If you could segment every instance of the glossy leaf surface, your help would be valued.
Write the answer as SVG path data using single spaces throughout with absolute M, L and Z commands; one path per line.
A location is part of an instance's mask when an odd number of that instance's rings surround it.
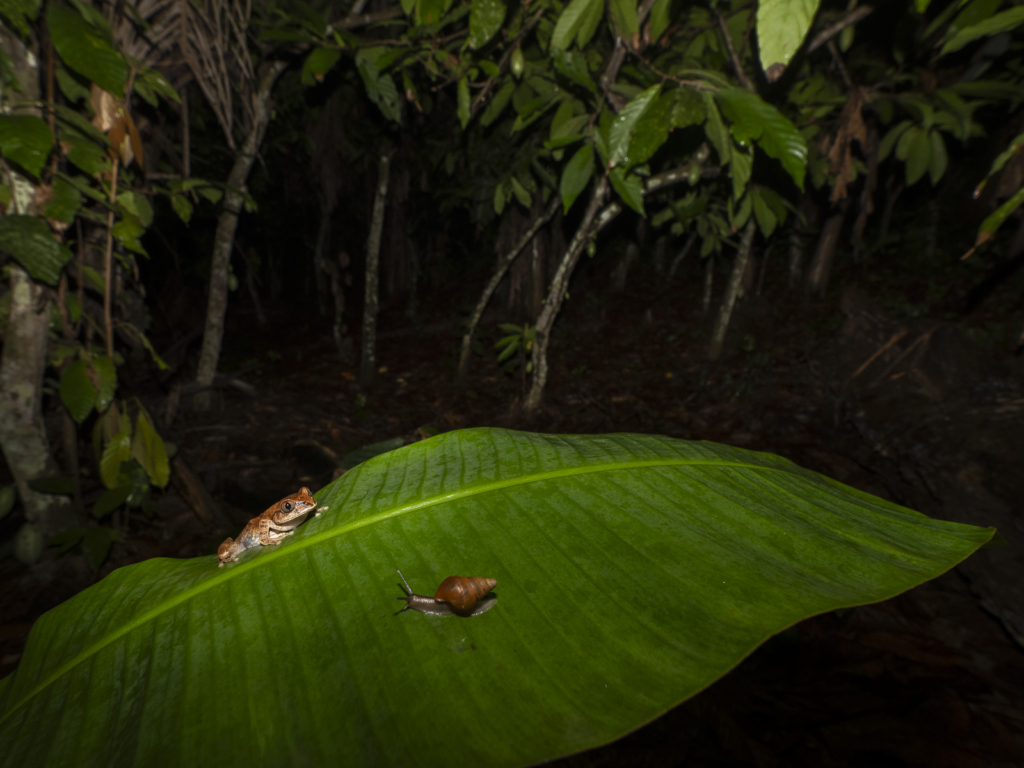
M 9 254 L 35 279 L 53 286 L 56 285 L 63 267 L 71 257 L 71 251 L 56 242 L 50 229 L 41 219 L 28 215 L 8 214 L 0 217 L 0 247 Z
M 468 41 L 471 48 L 476 49 L 486 44 L 500 29 L 505 17 L 506 9 L 503 0 L 473 0 L 470 16 L 470 32 Z
M 108 25 L 103 17 L 87 5 L 78 7 L 91 15 L 86 20 L 77 10 L 52 2 L 47 11 L 48 26 L 56 51 L 68 66 L 117 98 L 122 98 L 129 73 L 129 68 L 123 57 L 114 49 Z
M 6 158 L 16 163 L 34 176 L 38 176 L 48 156 L 53 144 L 53 137 L 45 121 L 37 117 L 28 115 L 0 115 L 0 152 Z
M 766 72 L 774 65 L 788 66 L 793 56 L 801 46 L 821 0 L 761 0 L 757 7 L 757 36 L 762 67 Z
M 188 560 L 155 559 L 116 570 L 96 585 L 43 616 L 33 628 L 18 670 L 0 683 L 0 765 L 151 765 L 527 765 L 587 748 L 620 736 L 712 683 L 773 634 L 814 613 L 886 599 L 950 568 L 993 537 L 993 530 L 937 521 L 836 483 L 778 457 L 712 444 L 641 435 L 557 436 L 475 428 L 449 433 L 370 459 L 319 493 L 325 511 L 280 545 L 247 551 L 240 562 L 218 569 L 214 555 Z M 420 593 L 430 594 L 450 574 L 497 578 L 497 606 L 470 619 L 400 613 L 398 567 Z
M 738 143 L 744 145 L 753 139 L 768 156 L 778 159 L 797 185 L 802 190 L 807 161 L 807 142 L 790 120 L 773 106 L 766 103 L 754 94 L 742 89 L 729 89 L 717 93 L 717 99 L 723 113 L 732 123 L 731 130 Z

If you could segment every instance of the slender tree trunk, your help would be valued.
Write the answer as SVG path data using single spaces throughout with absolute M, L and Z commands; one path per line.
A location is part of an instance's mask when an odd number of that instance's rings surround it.
M 617 293 L 622 293 L 625 289 L 630 264 L 638 258 L 638 245 L 634 242 L 629 242 L 625 251 L 618 265 L 613 273 L 612 290 Z
M 705 258 L 705 272 L 702 299 L 702 308 L 701 312 L 702 316 L 706 316 L 709 311 L 712 298 L 714 277 L 714 268 L 715 256 L 713 252 Z
M 671 280 L 680 265 L 696 241 L 698 235 L 696 228 L 689 236 L 684 246 L 677 256 L 673 260 L 668 273 L 668 280 Z
M 795 221 L 789 236 L 789 250 L 788 285 L 790 289 L 795 289 L 801 282 L 804 247 L 803 236 L 799 228 L 799 224 Z
M 472 337 L 488 303 L 498 285 L 515 259 L 530 242 L 541 228 L 550 220 L 561 204 L 561 198 L 557 195 L 553 195 L 551 201 L 541 217 L 539 217 L 508 253 L 501 258 L 494 274 L 482 293 L 467 326 L 466 332 L 463 337 L 457 376 L 457 382 L 461 385 L 465 381 L 471 349 Z
M 937 198 L 933 195 L 927 204 L 928 216 L 927 225 L 925 235 L 925 259 L 929 262 L 933 261 L 936 253 L 937 243 L 937 233 L 939 222 L 940 209 Z
M 18 534 L 19 538 L 31 540 L 38 545 L 30 548 L 41 552 L 42 539 L 82 520 L 66 497 L 35 492 L 28 485 L 28 480 L 58 474 L 60 470 L 51 452 L 42 415 L 42 386 L 46 360 L 50 306 L 43 287 L 36 284 L 20 266 L 12 262 L 8 265 L 10 284 L 10 307 L 0 366 L 0 447 L 13 477 L 24 508 L 26 523 Z M 30 50 L 10 28 L 0 23 L 0 50 L 7 59 L 16 81 L 8 91 L 7 83 L 0 90 L 0 99 L 5 110 L 18 101 L 36 102 L 40 101 L 39 50 Z M 6 181 L 13 181 L 9 213 L 36 214 L 35 186 L 13 170 Z M 41 116 L 39 109 L 33 106 L 20 112 Z
M 366 388 L 372 386 L 376 370 L 376 327 L 379 296 L 379 257 L 388 186 L 390 158 L 390 152 L 380 154 L 378 172 L 378 183 L 373 208 L 370 232 L 367 245 L 365 283 L 364 318 L 363 316 L 360 382 Z
M 275 61 L 269 64 L 261 79 L 254 98 L 255 114 L 252 128 L 236 158 L 227 180 L 223 209 L 218 221 L 214 243 L 205 331 L 197 375 L 197 383 L 204 388 L 210 388 L 216 375 L 223 339 L 224 323 L 228 299 L 228 287 L 231 252 L 239 215 L 243 204 L 242 191 L 271 117 L 271 92 L 274 84 L 287 65 L 282 61 Z M 203 389 L 195 397 L 195 407 L 201 410 L 209 409 L 212 401 L 209 389 Z
M 874 210 L 874 196 L 877 188 L 879 160 L 878 161 L 879 139 L 877 130 L 872 126 L 868 131 L 865 152 L 867 159 L 867 168 L 868 172 L 860 196 L 858 214 L 852 229 L 852 236 L 853 248 L 852 257 L 854 262 L 859 264 L 861 260 L 861 254 L 864 246 L 863 235 L 869 217 Z
M 744 230 L 734 263 L 733 268 L 719 312 L 715 327 L 713 331 L 708 354 L 709 360 L 717 360 L 721 355 L 726 334 L 739 289 L 747 268 L 752 248 L 753 239 L 756 227 L 752 217 Z
M 826 290 L 836 248 L 849 204 L 849 197 L 840 202 L 839 206 L 827 220 L 821 232 L 816 250 L 809 269 L 807 280 L 807 290 L 809 294 L 819 297 L 823 296 Z
M 887 180 L 885 202 L 882 217 L 879 228 L 878 245 L 883 246 L 888 234 L 892 215 L 897 201 L 904 188 L 904 184 L 894 175 L 890 175 Z
M 327 283 L 324 265 L 324 254 L 329 245 L 331 225 L 331 212 L 324 197 L 320 195 L 320 220 L 314 254 L 314 269 L 318 301 L 319 314 L 324 317 L 327 312 Z
M 0 444 L 24 506 L 26 521 L 46 537 L 81 521 L 66 497 L 39 493 L 29 487 L 28 480 L 59 474 L 59 468 L 51 453 L 42 416 L 42 383 L 45 366 L 50 312 L 43 288 L 35 284 L 22 268 L 12 263 L 7 267 L 10 271 L 10 309 L 0 368 Z
M 578 229 L 561 261 L 537 321 L 534 346 L 532 353 L 534 368 L 532 383 L 524 405 L 527 418 L 532 420 L 538 414 L 548 375 L 547 349 L 549 342 L 551 329 L 565 296 L 571 274 L 591 235 L 591 229 L 599 229 L 603 222 L 599 220 L 595 221 L 607 195 L 609 186 L 606 178 L 602 178 L 596 188 Z

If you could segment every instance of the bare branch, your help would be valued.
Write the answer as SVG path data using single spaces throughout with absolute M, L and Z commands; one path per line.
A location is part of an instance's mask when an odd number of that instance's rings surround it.
M 824 45 L 848 26 L 858 22 L 873 12 L 873 8 L 869 6 L 859 6 L 836 22 L 819 33 L 812 39 L 808 46 L 808 53 L 812 52 Z
M 755 87 L 744 71 L 737 55 L 724 17 L 720 9 L 716 6 L 715 11 L 716 17 L 736 74 L 742 85 L 750 92 L 756 93 Z

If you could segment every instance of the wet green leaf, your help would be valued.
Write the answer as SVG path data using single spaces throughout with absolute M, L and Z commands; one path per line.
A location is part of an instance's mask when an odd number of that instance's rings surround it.
M 915 183 L 928 171 L 931 158 L 932 144 L 927 131 L 915 129 L 911 132 L 907 146 L 905 171 L 906 185 L 910 186 Z
M 629 156 L 630 143 L 638 124 L 658 98 L 660 94 L 660 85 L 655 85 L 640 93 L 626 105 L 612 122 L 609 137 L 610 162 L 615 165 L 622 165 L 628 167 L 631 163 Z
M 635 174 L 627 174 L 623 168 L 617 166 L 610 171 L 609 176 L 612 186 L 626 204 L 641 215 L 645 215 L 643 201 L 643 183 L 640 177 Z
M 54 240 L 52 232 L 44 221 L 34 216 L 15 214 L 0 216 L 0 248 L 8 253 L 35 279 L 52 286 L 56 285 L 61 271 L 72 255 L 66 246 L 62 246 Z
M 761 100 L 758 96 L 743 89 L 734 88 L 720 91 L 716 96 L 724 115 L 732 122 L 731 130 L 738 143 L 744 144 L 753 139 L 768 156 L 779 160 L 802 191 L 807 161 L 807 147 L 805 139 L 792 123 L 774 107 Z
M 592 175 L 594 166 L 593 147 L 589 144 L 584 144 L 573 156 L 564 167 L 560 182 L 560 193 L 563 203 L 563 209 L 566 214 L 575 200 L 586 187 Z
M 581 49 L 587 44 L 599 25 L 604 13 L 604 0 L 572 0 L 559 17 L 551 36 L 550 49 L 568 49 L 575 39 Z
M 131 447 L 131 455 L 147 473 L 150 483 L 161 488 L 165 487 L 168 481 L 170 472 L 169 463 L 163 440 L 156 431 L 147 412 L 140 406 Z
M 89 364 L 84 360 L 76 360 L 69 364 L 61 376 L 59 389 L 61 400 L 76 423 L 81 424 L 92 411 L 96 403 L 97 395 L 97 389 L 89 374 Z
M 940 55 L 944 55 L 959 50 L 970 43 L 980 38 L 1005 32 L 1014 29 L 1024 22 L 1024 6 L 1018 5 L 995 15 L 978 23 L 959 30 L 942 48 Z
M 468 41 L 470 48 L 477 49 L 488 43 L 500 28 L 507 12 L 503 0 L 473 0 L 469 19 L 470 31 Z
M 27 115 L 0 115 L 0 152 L 7 159 L 20 166 L 31 175 L 37 177 L 45 164 L 53 145 L 53 137 L 46 122 L 38 117 Z
M 68 182 L 62 177 L 58 176 L 54 181 L 51 190 L 53 196 L 46 204 L 44 208 L 44 217 L 66 223 L 70 223 L 74 221 L 76 215 L 82 204 L 82 195 L 76 187 Z
M 757 6 L 757 36 L 760 59 L 763 70 L 767 73 L 772 66 L 778 64 L 788 67 L 793 57 L 802 45 L 819 6 L 820 0 L 760 0 Z M 777 79 L 778 75 L 771 79 Z
M 91 14 L 86 18 L 73 8 L 57 3 L 50 3 L 47 12 L 48 29 L 56 51 L 67 66 L 95 83 L 116 98 L 123 98 L 130 67 L 114 48 L 109 27 L 101 14 Z
M 95 407 L 99 413 L 105 412 L 113 400 L 117 385 L 117 376 L 114 361 L 108 356 L 103 355 L 94 357 L 91 363 L 96 379 L 97 391 Z
M 100 476 L 107 488 L 113 488 L 119 485 L 118 481 L 122 464 L 130 459 L 132 450 L 130 425 L 125 418 L 125 428 L 111 439 L 104 448 L 100 462 Z
M 810 616 L 890 598 L 948 570 L 993 538 L 994 530 L 939 521 L 852 489 L 769 454 L 648 435 L 567 436 L 476 428 L 443 434 L 366 461 L 316 495 L 326 513 L 305 523 L 278 546 L 249 549 L 238 562 L 219 569 L 214 554 L 191 559 L 154 558 L 116 570 L 35 622 L 16 671 L 0 684 L 0 737 L 10 766 L 65 764 L 86 768 L 121 764 L 127 744 L 137 765 L 367 765 L 531 765 L 585 750 L 619 737 L 715 683 L 773 635 Z M 398 612 L 399 566 L 414 590 L 429 595 L 448 574 L 470 574 L 496 578 L 494 609 L 470 618 Z M 288 649 L 287 672 L 260 678 L 257 670 L 280 669 L 282 649 Z M 452 719 L 475 724 L 453 739 L 447 730 Z

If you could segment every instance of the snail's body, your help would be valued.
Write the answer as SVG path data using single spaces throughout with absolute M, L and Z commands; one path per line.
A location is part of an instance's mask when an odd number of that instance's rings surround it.
M 494 579 L 479 577 L 465 577 L 451 576 L 445 579 L 439 587 L 434 597 L 419 595 L 413 592 L 399 570 L 398 572 L 408 592 L 407 596 L 394 598 L 398 600 L 405 600 L 407 604 L 403 611 L 410 608 L 431 615 L 457 615 L 465 617 L 478 615 L 494 607 L 498 597 L 489 593 L 497 583 Z

